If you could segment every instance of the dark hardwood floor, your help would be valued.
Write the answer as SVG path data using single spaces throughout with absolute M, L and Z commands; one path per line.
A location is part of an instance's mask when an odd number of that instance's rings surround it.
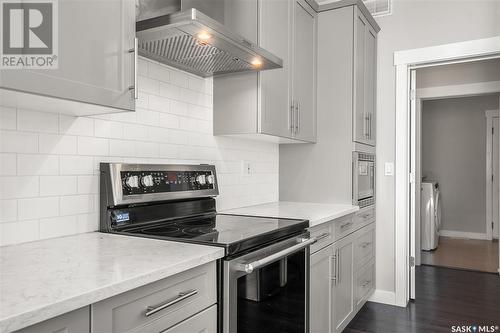
M 484 273 L 429 266 L 419 266 L 416 273 L 416 300 L 410 303 L 407 309 L 368 302 L 344 331 L 349 333 L 372 332 L 394 333 L 399 332 L 451 332 L 452 325 L 477 325 L 500 326 L 500 278 L 498 274 Z

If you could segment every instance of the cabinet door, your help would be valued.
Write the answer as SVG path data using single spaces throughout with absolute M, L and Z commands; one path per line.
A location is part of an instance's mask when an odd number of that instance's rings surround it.
M 350 235 L 333 244 L 334 248 L 334 266 L 332 269 L 332 273 L 334 281 L 332 289 L 332 312 L 333 332 L 341 332 L 348 323 L 353 310 L 353 272 L 354 238 Z
M 376 133 L 376 64 L 377 58 L 376 54 L 377 50 L 377 46 L 376 42 L 377 38 L 377 34 L 370 25 L 366 25 L 365 36 L 365 77 L 364 90 L 365 96 L 364 101 L 368 127 L 367 132 L 368 136 L 367 141 L 369 145 L 375 145 Z
M 267 134 L 285 137 L 292 137 L 290 112 L 291 100 L 291 61 L 291 23 L 292 3 L 288 0 L 276 0 L 272 1 L 264 0 L 259 0 L 259 14 L 260 34 L 259 45 L 283 59 L 283 68 L 267 71 L 259 72 L 260 80 L 261 97 L 260 112 L 260 132 Z
M 110 0 L 104 1 L 66 0 L 58 2 L 57 28 L 58 40 L 58 69 L 20 69 L 2 70 L 0 74 L 0 88 L 4 88 L 41 95 L 106 106 L 127 110 L 135 110 L 134 94 L 129 88 L 134 86 L 134 53 L 128 51 L 134 48 L 135 28 L 135 0 Z
M 366 52 L 365 33 L 368 24 L 362 13 L 355 7 L 354 14 L 354 72 L 353 117 L 353 140 L 362 143 L 368 143 L 369 136 L 368 129 L 368 117 L 365 111 L 365 76 L 366 72 L 365 67 L 365 56 Z
M 331 297 L 332 286 L 331 271 L 333 255 L 333 245 L 330 245 L 311 255 L 310 262 L 310 333 L 322 333 L 331 332 Z
M 85 307 L 59 316 L 34 325 L 27 328 L 16 331 L 18 333 L 58 333 L 62 332 L 71 333 L 90 333 L 90 318 L 89 307 Z
M 295 115 L 294 120 L 296 129 L 295 133 L 295 137 L 302 140 L 314 142 L 316 139 L 316 80 L 315 70 L 316 66 L 316 14 L 304 0 L 298 0 L 294 2 L 294 19 L 293 60 L 293 99 L 295 103 Z

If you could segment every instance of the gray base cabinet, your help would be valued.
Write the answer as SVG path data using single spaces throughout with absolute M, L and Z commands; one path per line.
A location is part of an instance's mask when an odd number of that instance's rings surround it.
M 19 333 L 90 333 L 90 307 L 88 306 L 83 308 L 76 310 L 45 321 L 15 332 Z
M 337 219 L 311 229 L 311 237 L 317 237 L 322 238 L 311 247 L 310 270 L 310 333 L 333 333 L 342 332 L 373 293 L 375 286 L 375 230 L 374 211 L 373 207 L 368 207 L 353 215 Z
M 217 285 L 216 262 L 211 262 L 167 278 L 106 299 L 86 307 L 65 314 L 16 332 L 23 333 L 156 333 L 160 332 L 177 333 L 217 333 Z

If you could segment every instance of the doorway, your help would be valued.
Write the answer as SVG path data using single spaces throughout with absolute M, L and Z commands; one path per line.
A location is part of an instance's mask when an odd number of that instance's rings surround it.
M 498 179 L 499 145 L 498 126 L 499 92 L 480 91 L 484 82 L 500 82 L 500 58 L 487 60 L 412 69 L 410 73 L 412 94 L 410 98 L 410 171 L 412 176 L 410 180 L 410 251 L 415 257 L 415 266 L 429 265 L 494 273 L 498 272 L 499 264 L 498 231 L 498 207 L 500 203 L 498 196 Z M 411 299 L 415 298 L 414 281 L 410 287 Z

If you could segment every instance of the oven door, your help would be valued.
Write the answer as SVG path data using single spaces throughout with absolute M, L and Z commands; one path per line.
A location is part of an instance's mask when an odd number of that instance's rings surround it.
M 233 259 L 223 261 L 222 326 L 222 332 L 227 333 L 266 332 L 301 333 L 308 332 L 309 272 L 309 246 L 316 241 L 309 238 L 309 232 L 305 234 L 291 238 Z

